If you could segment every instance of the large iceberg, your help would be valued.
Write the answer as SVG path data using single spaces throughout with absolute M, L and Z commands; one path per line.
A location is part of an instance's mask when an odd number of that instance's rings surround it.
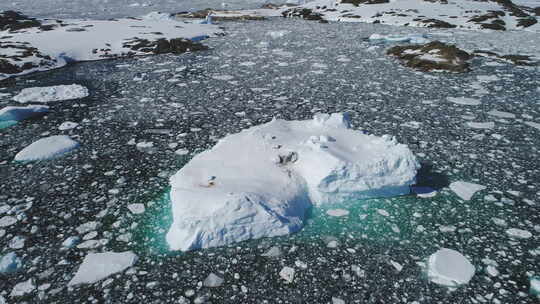
M 400 144 L 392 137 L 386 135 L 381 137 L 370 135 L 351 129 L 347 114 L 317 114 L 312 120 L 300 121 L 275 120 L 226 137 L 219 141 L 215 147 L 196 156 L 171 178 L 171 198 L 174 221 L 167 235 L 168 244 L 172 250 L 187 250 L 219 246 L 249 239 L 283 235 L 298 231 L 302 226 L 306 209 L 311 206 L 357 199 L 402 195 L 410 192 L 409 186 L 413 184 L 419 165 L 414 155 L 406 145 Z

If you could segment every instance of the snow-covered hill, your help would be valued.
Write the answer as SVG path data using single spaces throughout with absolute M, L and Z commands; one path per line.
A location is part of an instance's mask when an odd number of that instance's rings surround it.
M 493 30 L 526 30 L 536 32 L 540 31 L 538 20 L 539 9 L 514 4 L 509 0 L 488 0 L 484 1 L 466 0 L 340 0 L 317 0 L 284 12 L 284 16 L 297 16 L 317 20 L 380 23 L 394 25 L 423 27 L 442 28 L 484 29 Z

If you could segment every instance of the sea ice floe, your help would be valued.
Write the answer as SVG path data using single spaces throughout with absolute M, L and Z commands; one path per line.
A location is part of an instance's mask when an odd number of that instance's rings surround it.
M 344 209 L 331 209 L 326 211 L 326 213 L 330 216 L 337 217 L 341 217 L 349 215 L 349 211 Z
M 83 284 L 91 284 L 99 281 L 113 274 L 121 272 L 134 265 L 137 260 L 137 255 L 130 251 L 117 253 L 113 252 L 97 253 L 89 253 L 84 259 L 77 272 L 68 284 L 68 286 L 73 286 Z
M 475 267 L 470 263 L 468 259 L 459 252 L 451 249 L 442 248 L 430 256 L 428 260 L 427 273 L 429 280 L 437 284 L 454 288 L 468 283 L 475 273 Z
M 506 230 L 506 234 L 510 237 L 516 239 L 527 239 L 532 237 L 532 233 L 526 230 L 515 228 L 510 228 Z
M 16 297 L 23 296 L 26 294 L 30 293 L 36 288 L 32 279 L 28 279 L 27 281 L 24 281 L 16 284 L 13 288 L 10 294 L 10 297 Z
M 466 124 L 469 128 L 476 129 L 492 129 L 495 127 L 495 123 L 493 122 L 466 122 Z
M 284 280 L 288 283 L 292 283 L 294 279 L 295 272 L 294 268 L 293 268 L 286 266 L 284 267 L 283 267 L 279 274 L 282 279 Z
M 22 267 L 22 263 L 21 259 L 17 256 L 15 252 L 8 252 L 0 258 L 0 273 L 11 273 L 15 272 L 21 268 Z
M 78 142 L 65 135 L 58 135 L 54 136 L 51 136 L 40 139 L 26 147 L 18 153 L 17 153 L 15 157 L 15 161 L 31 161 L 46 160 L 56 158 L 61 156 L 75 149 L 79 146 Z
M 83 86 L 75 84 L 70 85 L 64 85 L 45 87 L 39 87 L 25 88 L 17 95 L 12 99 L 20 103 L 39 102 L 46 103 L 56 101 L 70 100 L 83 98 L 88 96 L 89 92 L 87 88 Z
M 493 116 L 497 117 L 502 118 L 512 119 L 516 117 L 516 115 L 512 113 L 495 110 L 490 110 L 492 111 L 487 112 L 487 114 Z
M 486 189 L 486 187 L 482 185 L 467 182 L 461 181 L 457 181 L 450 184 L 450 189 L 463 200 L 470 200 L 476 192 Z
M 79 124 L 74 122 L 66 121 L 67 122 L 64 122 L 57 128 L 62 131 L 73 129 L 76 128 Z
M 369 40 L 375 41 L 380 40 L 378 41 L 397 42 L 408 42 L 418 44 L 424 44 L 429 42 L 429 41 L 424 35 L 420 34 L 395 35 L 390 35 L 376 34 L 377 33 L 370 35 Z
M 540 277 L 531 277 L 530 280 L 530 293 L 533 295 L 540 296 Z
M 22 120 L 36 117 L 41 116 L 49 112 L 49 107 L 40 105 L 30 105 L 22 107 L 13 106 L 9 106 L 5 107 L 0 110 L 0 121 L 22 121 Z
M 423 198 L 429 198 L 434 197 L 437 195 L 437 191 L 434 189 L 429 187 L 421 186 L 413 186 L 415 187 L 411 187 L 412 192 L 415 193 L 418 197 Z
M 226 137 L 218 142 L 214 148 L 197 155 L 171 178 L 171 201 L 174 221 L 167 235 L 167 241 L 172 250 L 186 250 L 219 246 L 249 239 L 289 234 L 302 228 L 306 210 L 313 205 L 408 194 L 415 178 L 419 164 L 410 149 L 389 136 L 377 137 L 351 129 L 347 115 L 341 114 L 316 114 L 313 120 L 299 121 L 276 120 Z
M 540 123 L 532 122 L 533 121 L 528 121 L 523 123 L 525 124 L 536 129 L 540 130 Z
M 208 287 L 218 287 L 222 285 L 224 281 L 224 279 L 213 273 L 210 273 L 204 281 L 203 284 L 203 286 Z
M 465 97 L 447 97 L 447 100 L 455 104 L 464 105 L 479 105 L 482 103 L 478 100 L 473 98 Z

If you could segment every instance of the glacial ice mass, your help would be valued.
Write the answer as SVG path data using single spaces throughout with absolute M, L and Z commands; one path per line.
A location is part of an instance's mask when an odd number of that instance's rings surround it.
M 167 241 L 171 249 L 184 251 L 193 249 L 219 246 L 249 239 L 285 235 L 299 230 L 303 225 L 305 211 L 311 206 L 353 200 L 409 194 L 419 166 L 415 156 L 406 145 L 400 144 L 393 138 L 387 135 L 380 137 L 365 134 L 351 128 L 347 114 L 316 114 L 312 120 L 296 121 L 274 120 L 266 124 L 254 127 L 226 137 L 219 141 L 215 147 L 196 156 L 171 178 L 171 201 L 174 221 L 167 235 Z

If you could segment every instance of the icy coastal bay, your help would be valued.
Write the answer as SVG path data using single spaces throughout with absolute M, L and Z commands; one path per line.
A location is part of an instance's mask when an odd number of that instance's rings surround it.
M 363 134 L 359 131 L 351 130 L 347 114 L 316 114 L 312 120 L 298 121 L 273 120 L 267 123 L 224 138 L 212 149 L 196 156 L 183 168 L 171 178 L 171 196 L 174 221 L 167 235 L 167 240 L 172 250 L 187 250 L 219 246 L 250 239 L 288 234 L 299 230 L 302 226 L 306 210 L 312 206 L 346 201 L 408 194 L 415 178 L 419 164 L 410 149 L 389 136 L 378 137 Z

